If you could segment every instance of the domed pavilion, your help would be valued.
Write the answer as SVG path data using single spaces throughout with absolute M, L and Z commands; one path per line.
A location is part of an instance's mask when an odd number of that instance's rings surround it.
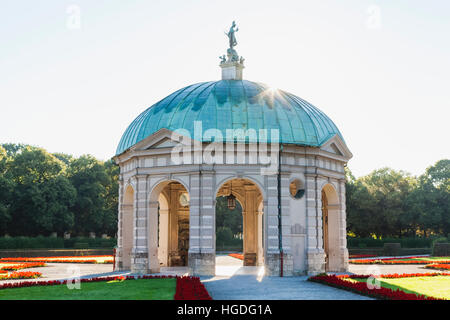
M 116 252 L 116 269 L 142 273 L 157 273 L 161 267 L 186 266 L 193 275 L 214 275 L 216 262 L 216 201 L 218 197 L 226 197 L 229 209 L 235 208 L 237 201 L 242 209 L 244 266 L 264 266 L 266 275 L 291 275 L 314 274 L 327 271 L 346 271 L 348 266 L 348 253 L 346 245 L 345 182 L 344 167 L 352 155 L 336 125 L 326 114 L 308 102 L 293 94 L 256 82 L 243 80 L 244 59 L 236 53 L 235 23 L 228 34 L 230 47 L 221 58 L 222 80 L 189 85 L 172 93 L 142 112 L 126 129 L 118 145 L 114 159 L 120 167 L 119 188 L 118 244 Z

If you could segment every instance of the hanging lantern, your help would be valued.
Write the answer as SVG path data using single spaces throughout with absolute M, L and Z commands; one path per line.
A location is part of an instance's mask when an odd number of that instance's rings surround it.
M 230 210 L 234 210 L 236 207 L 236 198 L 231 192 L 230 194 L 227 198 L 228 204 L 228 209 Z

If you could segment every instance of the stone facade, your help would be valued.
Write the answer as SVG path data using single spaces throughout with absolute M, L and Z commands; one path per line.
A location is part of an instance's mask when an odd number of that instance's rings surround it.
M 281 154 L 280 173 L 265 174 L 261 169 L 268 165 L 241 163 L 225 161 L 211 165 L 195 160 L 188 164 L 175 164 L 171 155 L 175 143 L 171 131 L 163 129 L 148 137 L 114 159 L 120 167 L 119 192 L 118 246 L 116 260 L 116 269 L 143 273 L 158 272 L 161 265 L 170 264 L 171 230 L 170 205 L 163 207 L 160 196 L 166 192 L 169 183 L 175 183 L 189 194 L 188 212 L 184 215 L 189 218 L 188 265 L 192 274 L 201 275 L 213 275 L 215 271 L 215 205 L 217 196 L 226 195 L 229 182 L 233 182 L 233 192 L 240 193 L 238 200 L 243 203 L 244 235 L 244 252 L 247 265 L 264 265 L 267 275 L 280 275 L 280 229 L 283 258 L 283 276 L 322 273 L 327 268 L 331 271 L 345 271 L 348 266 L 348 252 L 346 246 L 345 189 L 344 167 L 351 155 L 344 142 L 336 135 L 320 148 L 285 145 Z M 322 216 L 325 209 L 328 213 L 328 252 L 325 252 Z M 303 195 L 296 198 L 290 192 L 294 181 Z M 250 146 L 245 146 L 246 160 L 250 157 Z M 327 208 L 322 207 L 323 191 L 326 196 Z M 279 225 L 279 204 L 281 208 L 281 229 Z M 209 145 L 204 143 L 201 148 L 206 149 Z M 279 198 L 278 183 L 281 191 Z

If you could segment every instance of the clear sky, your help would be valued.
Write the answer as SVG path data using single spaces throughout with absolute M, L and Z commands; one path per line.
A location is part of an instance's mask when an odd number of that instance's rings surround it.
M 423 0 L 272 1 L 153 0 L 149 1 L 77 0 L 8 1 L 0 0 L 0 142 L 26 143 L 42 147 L 51 152 L 62 152 L 76 155 L 91 154 L 105 161 L 113 156 L 122 134 L 131 121 L 145 109 L 174 91 L 189 84 L 220 79 L 219 56 L 225 53 L 228 45 L 224 31 L 228 30 L 232 21 L 236 20 L 239 28 L 236 49 L 245 59 L 244 79 L 265 83 L 300 96 L 325 112 L 338 126 L 354 156 L 348 165 L 356 176 L 364 175 L 377 168 L 387 166 L 417 175 L 440 159 L 449 158 L 450 74 L 450 1 Z

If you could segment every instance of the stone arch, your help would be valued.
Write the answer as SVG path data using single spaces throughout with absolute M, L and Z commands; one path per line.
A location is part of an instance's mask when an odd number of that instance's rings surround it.
M 162 179 L 154 183 L 149 195 L 148 226 L 149 230 L 148 235 L 149 260 L 151 272 L 159 272 L 160 266 L 178 266 L 181 262 L 175 262 L 181 259 L 182 265 L 187 265 L 188 254 L 187 249 L 189 248 L 180 247 L 179 243 L 182 238 L 178 237 L 181 229 L 184 235 L 186 230 L 180 227 L 181 221 L 187 226 L 187 238 L 186 242 L 189 243 L 189 205 L 183 207 L 179 202 L 179 194 L 184 193 L 189 194 L 189 190 L 182 181 L 175 179 Z M 180 253 L 181 249 L 186 249 L 184 253 Z M 187 211 L 187 224 L 185 217 Z
M 215 197 L 222 196 L 227 196 L 229 191 L 230 185 L 234 182 L 232 189 L 233 194 L 240 203 L 242 208 L 243 220 L 243 232 L 244 238 L 243 240 L 244 266 L 249 266 L 262 265 L 264 252 L 263 247 L 263 221 L 262 216 L 264 209 L 264 193 L 258 182 L 253 179 L 246 177 L 228 177 L 227 179 L 223 179 L 216 189 Z
M 257 187 L 259 192 L 262 199 L 266 199 L 266 195 L 264 187 L 261 183 L 252 177 L 247 175 L 243 176 L 239 176 L 233 175 L 234 176 L 229 176 L 220 180 L 221 181 L 217 181 L 215 188 L 215 193 L 213 194 L 217 195 L 222 186 L 232 180 L 239 179 L 243 179 L 247 180 L 251 182 Z
M 131 269 L 131 255 L 133 247 L 134 239 L 134 212 L 135 194 L 135 190 L 131 184 L 127 184 L 124 189 L 122 208 L 122 224 L 121 228 L 122 236 L 122 269 L 127 270 Z
M 340 267 L 340 253 L 339 248 L 340 240 L 339 236 L 340 226 L 340 206 L 338 193 L 332 183 L 327 183 L 321 188 L 322 214 L 322 242 L 324 251 L 326 256 L 325 259 L 325 271 L 339 271 Z
M 164 188 L 166 186 L 170 183 L 172 182 L 176 182 L 182 185 L 189 194 L 190 194 L 190 190 L 188 186 L 184 183 L 186 182 L 176 178 L 172 178 L 168 179 L 166 178 L 162 178 L 155 182 L 154 182 L 152 186 L 150 186 L 150 201 L 158 201 L 158 199 L 156 195 L 160 193 Z

